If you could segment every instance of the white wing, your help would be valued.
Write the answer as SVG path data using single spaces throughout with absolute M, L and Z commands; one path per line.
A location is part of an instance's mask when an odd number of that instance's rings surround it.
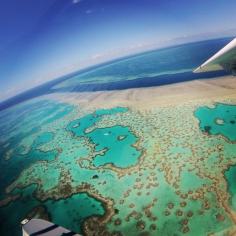
M 21 222 L 22 228 L 22 232 L 23 236 L 37 235 L 38 236 L 60 236 L 64 235 L 77 236 L 82 236 L 71 231 L 60 226 L 54 224 L 48 221 L 40 219 L 32 219 L 30 220 L 26 219 Z
M 194 70 L 194 73 L 204 72 L 221 70 L 225 70 L 230 72 L 234 74 L 236 74 L 236 38 L 233 39 L 233 40 L 218 52 L 209 59 L 199 67 L 198 68 Z

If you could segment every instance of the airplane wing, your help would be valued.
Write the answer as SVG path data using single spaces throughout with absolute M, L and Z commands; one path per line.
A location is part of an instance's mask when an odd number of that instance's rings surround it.
M 63 236 L 61 235 L 68 236 L 82 236 L 62 227 L 45 220 L 39 219 L 32 219 L 30 220 L 26 219 L 21 222 L 23 236 Z
M 236 38 L 233 39 L 233 40 L 218 52 L 200 66 L 196 69 L 195 68 L 194 73 L 206 72 L 210 71 L 225 70 L 234 74 L 235 76 L 236 74 Z

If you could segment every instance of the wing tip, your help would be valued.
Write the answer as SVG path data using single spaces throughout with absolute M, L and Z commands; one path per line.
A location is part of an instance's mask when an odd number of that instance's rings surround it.
M 198 67 L 192 71 L 194 72 L 192 73 L 200 73 L 202 71 L 202 67 L 200 66 Z

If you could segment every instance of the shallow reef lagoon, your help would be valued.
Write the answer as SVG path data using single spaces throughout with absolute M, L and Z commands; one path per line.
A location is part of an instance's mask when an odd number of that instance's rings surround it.
M 87 107 L 72 101 L 68 102 L 60 100 L 52 95 L 30 99 L 32 91 L 24 96 L 29 100 L 0 111 L 0 235 L 15 236 L 21 235 L 20 222 L 25 218 L 40 218 L 48 220 L 85 235 L 127 235 L 131 236 L 144 235 L 226 235 L 234 232 L 236 220 L 236 181 L 236 100 L 224 99 L 220 102 L 210 101 L 197 101 L 184 104 L 166 106 L 138 109 L 127 103 L 127 106 Z M 153 81 L 160 79 L 151 68 L 155 67 L 157 63 L 165 65 L 165 58 L 170 61 L 181 60 L 190 63 L 185 66 L 172 65 L 177 77 L 184 71 L 189 70 L 205 58 L 199 56 L 197 61 L 191 63 L 185 57 L 194 58 L 194 52 L 186 50 L 183 57 L 173 58 L 163 57 L 159 62 L 154 52 L 150 54 L 152 65 L 147 64 L 145 68 L 137 72 L 141 73 L 139 79 L 128 58 L 113 64 L 130 70 L 122 82 L 123 71 L 108 83 L 120 84 L 130 87 L 130 81 L 144 81 L 146 76 Z M 111 75 L 113 71 L 109 64 L 100 68 L 94 68 L 87 79 L 88 74 L 83 74 L 85 80 L 73 76 L 69 79 L 52 84 L 48 87 L 41 87 L 34 90 L 36 95 L 49 94 L 54 90 L 64 92 L 69 99 L 70 92 L 79 90 L 78 80 L 84 86 L 86 79 L 95 88 L 103 88 L 108 78 L 102 79 L 106 67 Z M 204 54 L 209 50 L 215 51 L 224 42 L 215 40 L 187 45 L 191 47 L 202 47 L 207 49 L 201 52 Z M 142 54 L 139 58 L 134 57 L 135 64 L 139 65 L 148 54 Z M 167 50 L 180 50 L 179 46 Z M 14 102 L 23 101 L 19 97 Z M 192 80 L 192 73 L 187 72 Z M 93 72 L 98 80 L 93 78 Z
M 22 219 L 33 217 L 47 219 L 74 231 L 89 235 L 174 235 L 206 235 L 212 233 L 223 233 L 234 226 L 235 196 L 236 198 L 235 172 L 236 162 L 235 158 L 236 148 L 234 133 L 236 129 L 236 105 L 222 103 L 205 106 L 183 106 L 172 108 L 157 108 L 148 113 L 133 111 L 126 107 L 116 107 L 109 109 L 87 110 L 76 106 L 51 100 L 37 99 L 7 109 L 0 113 L 1 168 L 0 183 L 0 235 L 21 235 L 19 223 Z
M 195 114 L 200 120 L 201 121 L 200 126 L 202 130 L 211 134 L 217 134 L 222 135 L 228 139 L 230 141 L 235 142 L 236 140 L 236 106 L 232 105 L 222 104 L 217 104 L 216 107 L 212 108 L 208 108 L 208 107 L 201 109 L 197 110 Z M 201 120 L 201 117 L 205 117 L 203 118 Z

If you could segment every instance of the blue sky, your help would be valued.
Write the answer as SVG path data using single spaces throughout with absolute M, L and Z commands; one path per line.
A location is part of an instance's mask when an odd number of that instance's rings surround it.
M 15 95 L 25 90 L 73 71 L 117 57 L 145 50 L 154 47 L 159 47 L 170 44 L 174 44 L 180 40 L 188 41 L 213 37 L 236 35 L 236 16 L 235 12 L 236 6 L 236 0 L 200 0 L 196 1 L 184 0 L 20 0 L 0 0 L 0 101 Z

